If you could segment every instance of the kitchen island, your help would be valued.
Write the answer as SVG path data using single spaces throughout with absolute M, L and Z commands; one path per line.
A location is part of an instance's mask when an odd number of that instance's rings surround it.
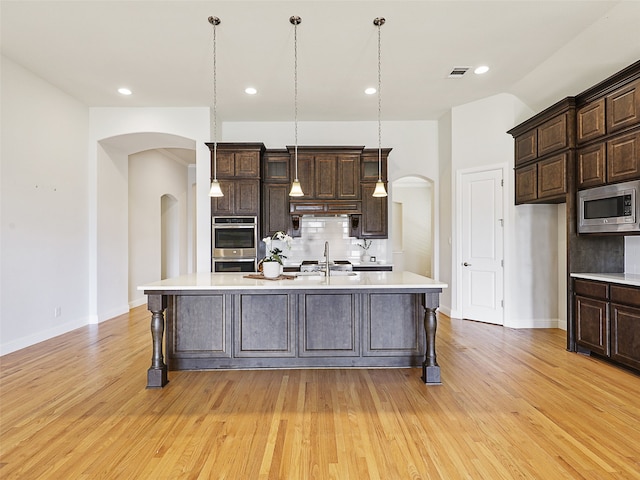
M 163 388 L 168 382 L 167 370 L 255 369 L 271 368 L 413 367 L 422 364 L 423 371 L 422 380 L 428 384 L 440 384 L 440 371 L 436 356 L 436 310 L 439 304 L 439 295 L 446 284 L 409 272 L 342 272 L 332 276 L 317 275 L 283 276 L 277 280 L 251 278 L 241 273 L 194 273 L 137 287 L 148 296 L 148 308 L 151 312 L 152 362 L 147 378 L 147 388 Z M 163 339 L 166 347 L 166 364 L 163 352 Z

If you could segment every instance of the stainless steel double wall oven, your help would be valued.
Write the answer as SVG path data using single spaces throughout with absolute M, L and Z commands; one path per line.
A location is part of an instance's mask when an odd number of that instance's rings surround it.
M 251 216 L 220 216 L 212 218 L 212 272 L 255 272 L 257 265 L 257 217 Z

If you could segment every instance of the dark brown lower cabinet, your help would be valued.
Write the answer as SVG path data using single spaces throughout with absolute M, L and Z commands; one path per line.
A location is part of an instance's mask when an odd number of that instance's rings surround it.
M 616 304 L 611 304 L 611 358 L 618 362 L 640 370 L 640 309 Z
M 631 286 L 580 279 L 574 279 L 575 303 L 576 341 L 581 349 L 593 352 L 611 359 L 618 363 L 640 371 L 640 288 Z
M 608 304 L 606 301 L 576 296 L 576 337 L 578 345 L 601 355 L 609 356 L 610 352 L 609 348 L 610 340 L 608 309 Z

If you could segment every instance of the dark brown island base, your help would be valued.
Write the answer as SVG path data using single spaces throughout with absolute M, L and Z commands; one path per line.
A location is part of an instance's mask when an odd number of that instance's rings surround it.
M 422 380 L 427 384 L 441 384 L 440 371 L 436 356 L 436 310 L 439 305 L 439 295 L 447 285 L 429 278 L 408 272 L 342 272 L 342 275 L 320 275 L 293 276 L 278 281 L 249 278 L 240 273 L 202 273 L 186 275 L 138 287 L 148 296 L 148 309 L 152 312 L 151 333 L 153 348 L 152 364 L 148 371 L 147 388 L 163 388 L 168 382 L 167 370 L 204 370 L 221 369 L 413 367 L 422 365 Z M 163 352 L 163 337 L 166 345 L 166 364 Z

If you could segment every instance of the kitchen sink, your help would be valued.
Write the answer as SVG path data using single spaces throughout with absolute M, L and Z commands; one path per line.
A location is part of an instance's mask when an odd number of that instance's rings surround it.
M 324 272 L 320 271 L 301 271 L 292 273 L 296 276 L 311 276 L 324 277 Z M 357 272 L 336 270 L 330 270 L 330 276 L 358 276 Z
M 329 262 L 329 268 L 332 276 L 351 276 L 353 268 L 351 262 L 347 260 L 338 260 Z M 324 271 L 325 267 L 324 263 L 316 260 L 307 260 L 302 262 L 299 273 L 303 275 L 324 275 Z

